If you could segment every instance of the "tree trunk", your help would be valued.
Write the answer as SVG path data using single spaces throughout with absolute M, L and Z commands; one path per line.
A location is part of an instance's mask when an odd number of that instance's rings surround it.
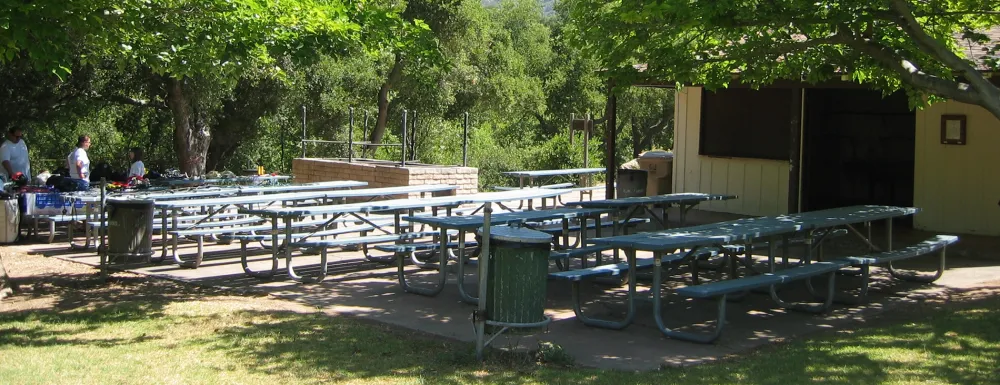
M 395 56 L 395 60 L 385 82 L 381 86 L 378 95 L 378 113 L 375 126 L 372 131 L 369 139 L 371 143 L 376 144 L 381 143 L 386 130 L 388 121 L 389 105 L 388 93 L 396 83 L 398 83 L 402 75 L 403 64 L 403 60 L 401 55 L 397 53 Z M 368 150 L 373 152 L 373 149 Z
M 3 258 L 3 253 L 0 253 L 0 300 L 1 300 L 12 295 L 16 289 L 16 286 L 10 278 L 5 268 Z
M 190 176 L 200 176 L 205 174 L 207 154 L 211 140 L 211 136 L 204 115 L 198 109 L 185 89 L 183 80 L 168 77 L 166 81 L 167 89 L 167 103 L 172 115 L 174 123 L 174 146 L 176 151 L 181 172 L 186 173 Z

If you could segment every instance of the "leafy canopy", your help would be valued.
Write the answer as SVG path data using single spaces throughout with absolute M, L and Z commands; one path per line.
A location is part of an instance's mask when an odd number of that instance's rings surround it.
M 720 0 L 710 1 L 678 0 L 568 0 L 573 21 L 572 35 L 575 43 L 598 59 L 622 83 L 650 79 L 702 84 L 710 88 L 726 86 L 738 75 L 742 82 L 761 85 L 784 79 L 818 82 L 849 75 L 855 81 L 869 83 L 888 92 L 905 87 L 917 100 L 930 94 L 984 106 L 1000 117 L 1000 91 L 982 75 L 982 70 L 997 70 L 999 41 L 991 40 L 985 32 L 1000 25 L 1000 0 Z M 965 54 L 971 46 L 976 59 Z M 636 65 L 647 65 L 644 72 L 637 71 Z
M 0 11 L 0 63 L 9 62 L 19 55 L 29 58 L 39 68 L 65 77 L 70 71 L 69 66 L 77 56 L 85 62 L 111 58 L 138 63 L 150 67 L 154 72 L 179 78 L 207 74 L 223 77 L 238 74 L 250 67 L 275 67 L 275 58 L 287 55 L 302 59 L 316 59 L 320 53 L 342 55 L 361 49 L 373 50 L 388 46 L 405 49 L 433 58 L 435 53 L 424 22 L 404 22 L 395 10 L 360 0 L 41 0 L 27 2 L 20 0 L 0 0 L 4 11 Z

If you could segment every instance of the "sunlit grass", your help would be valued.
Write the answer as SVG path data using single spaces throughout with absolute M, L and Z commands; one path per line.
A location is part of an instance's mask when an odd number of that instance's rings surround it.
M 656 384 L 735 383 L 758 384 L 977 384 L 1000 383 L 1000 299 L 992 298 L 954 309 L 924 312 L 906 322 L 848 332 L 837 332 L 751 353 L 741 358 L 702 366 L 635 373 L 549 366 L 507 355 L 494 355 L 486 365 L 473 362 L 471 345 L 418 336 L 384 326 L 342 317 L 260 310 L 236 302 L 196 301 L 173 302 L 165 300 L 123 301 L 109 306 L 80 308 L 63 312 L 0 313 L 0 383 L 26 384 L 59 383 L 107 384 L 112 383 L 147 384 L 172 383 L 197 384 L 303 384 L 336 382 L 366 384 L 567 383 Z

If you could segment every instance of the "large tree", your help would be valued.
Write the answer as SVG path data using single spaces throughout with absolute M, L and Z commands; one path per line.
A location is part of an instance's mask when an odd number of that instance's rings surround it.
M 313 59 L 320 53 L 361 54 L 387 46 L 411 47 L 404 38 L 422 35 L 426 28 L 418 23 L 403 21 L 390 9 L 375 6 L 364 0 L 83 0 L 71 1 L 49 0 L 24 1 L 2 0 L 4 11 L 0 11 L 0 63 L 24 57 L 38 68 L 62 77 L 70 74 L 70 64 L 78 60 L 85 63 L 107 60 L 149 68 L 157 77 L 149 88 L 158 91 L 151 100 L 122 95 L 117 99 L 134 104 L 168 109 L 173 119 L 175 148 L 181 170 L 194 175 L 203 175 L 212 136 L 210 127 L 235 87 L 250 74 L 254 78 L 282 76 L 277 58 Z M 419 55 L 428 50 L 409 49 Z
M 596 57 L 622 85 L 641 77 L 721 87 L 736 79 L 755 85 L 767 84 L 780 79 L 804 80 L 814 82 L 847 76 L 888 92 L 903 88 L 916 104 L 944 98 L 981 106 L 1000 118 L 1000 89 L 989 77 L 989 71 L 998 71 L 1000 0 L 738 0 L 720 1 L 656 0 L 569 0 L 574 23 L 576 43 Z

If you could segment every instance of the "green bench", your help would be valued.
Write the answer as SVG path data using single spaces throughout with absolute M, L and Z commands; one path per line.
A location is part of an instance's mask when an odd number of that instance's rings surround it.
M 624 319 L 619 321 L 600 319 L 586 315 L 582 310 L 581 283 L 588 280 L 609 277 L 619 277 L 627 274 L 631 268 L 628 262 L 613 264 L 609 264 L 574 270 L 554 272 L 548 274 L 549 279 L 557 281 L 567 281 L 571 283 L 571 289 L 574 312 L 578 320 L 586 325 L 612 329 L 622 329 L 631 323 L 635 316 L 634 293 L 630 293 L 627 301 L 629 309 Z M 684 252 L 662 255 L 660 264 L 674 266 L 688 258 L 688 253 Z M 652 269 L 654 265 L 654 259 L 648 258 L 646 259 L 636 259 L 635 266 L 636 271 Z M 711 250 L 703 250 L 693 257 L 699 260 L 717 255 L 717 251 Z M 629 282 L 630 288 L 634 288 L 635 282 Z
M 673 292 L 679 296 L 700 299 L 716 299 L 718 303 L 718 313 L 714 330 L 707 334 L 697 334 L 672 330 L 668 333 L 670 337 L 693 342 L 710 343 L 718 339 L 724 329 L 727 296 L 731 294 L 747 292 L 754 289 L 769 288 L 771 296 L 781 307 L 790 309 L 816 313 L 820 313 L 829 309 L 832 303 L 835 276 L 838 270 L 851 264 L 845 261 L 832 261 L 828 262 L 818 262 L 785 269 L 770 273 L 683 287 L 677 289 Z M 826 274 L 828 281 L 828 294 L 824 303 L 818 304 L 788 303 L 779 298 L 773 286 L 801 280 L 805 280 Z
M 314 277 L 305 277 L 295 273 L 292 263 L 292 253 L 286 252 L 286 264 L 291 278 L 298 281 L 309 283 L 315 283 L 323 281 L 328 273 L 327 259 L 329 247 L 363 246 L 366 259 L 374 262 L 391 263 L 396 257 L 388 259 L 375 257 L 368 254 L 366 246 L 376 244 L 409 241 L 426 237 L 441 236 L 440 231 L 429 231 L 427 232 L 415 232 L 369 236 L 363 235 L 359 237 L 333 239 L 325 240 L 302 240 L 293 242 L 289 245 L 294 248 L 318 250 L 320 255 L 320 272 Z M 271 275 L 264 275 L 247 271 L 250 275 L 258 277 L 267 277 Z M 272 274 L 276 270 L 277 260 L 273 260 Z M 449 231 L 448 235 L 458 232 Z
M 901 249 L 860 256 L 845 257 L 840 260 L 860 269 L 862 282 L 858 296 L 836 299 L 840 302 L 855 304 L 867 301 L 870 279 L 870 267 L 874 265 L 886 265 L 891 276 L 899 280 L 923 283 L 932 283 L 942 276 L 946 266 L 946 250 L 947 246 L 955 243 L 960 239 L 956 236 L 948 235 L 937 235 L 919 243 Z M 892 263 L 933 253 L 938 253 L 938 265 L 936 271 L 930 275 L 902 274 L 893 267 Z

